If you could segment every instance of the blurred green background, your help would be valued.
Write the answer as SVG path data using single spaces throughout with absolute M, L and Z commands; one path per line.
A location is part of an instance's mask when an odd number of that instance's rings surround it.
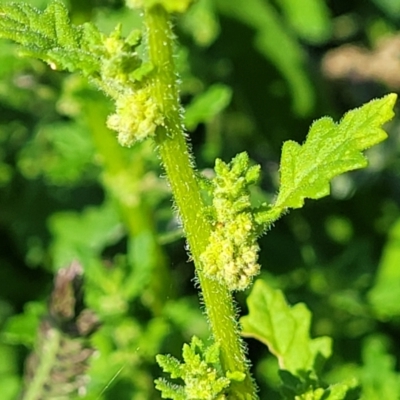
M 194 269 L 188 258 L 178 218 L 171 208 L 171 196 L 152 143 L 142 143 L 130 149 L 121 148 L 104 124 L 113 105 L 79 76 L 55 71 L 38 61 L 20 57 L 17 47 L 6 41 L 0 41 L 0 384 L 2 400 L 15 399 L 23 385 L 24 361 L 34 344 L 40 316 L 44 315 L 55 272 L 77 259 L 86 271 L 85 301 L 103 323 L 89 341 L 97 350 L 91 361 L 90 381 L 81 396 L 86 399 L 160 399 L 152 381 L 161 374 L 154 358 L 157 353 L 180 354 L 181 347 L 194 334 L 206 340 L 209 335 L 194 283 Z M 218 156 L 226 162 L 244 149 L 263 169 L 261 187 L 254 195 L 271 201 L 277 189 L 281 143 L 289 138 L 302 143 L 313 120 L 328 114 L 337 120 L 346 111 L 372 99 L 400 89 L 400 4 L 398 0 L 329 1 L 317 0 L 198 0 L 186 15 L 174 17 L 177 39 L 176 59 L 188 133 L 198 169 L 206 174 Z M 334 338 L 334 354 L 325 369 L 327 382 L 355 376 L 361 381 L 362 399 L 400 399 L 400 305 L 400 117 L 388 124 L 389 140 L 368 152 L 370 168 L 334 179 L 331 197 L 317 201 L 308 201 L 303 209 L 284 216 L 261 241 L 262 278 L 284 291 L 290 302 L 305 302 L 313 314 L 312 335 L 328 335 Z M 120 22 L 124 33 L 141 26 L 141 15 L 125 8 L 122 0 L 66 1 L 75 24 L 92 20 L 107 34 Z M 249 339 L 249 353 L 262 398 L 279 399 L 276 361 L 261 344 Z M 236 296 L 242 312 L 246 312 L 245 292 Z M 30 4 L 44 9 L 48 0 L 29 0 Z

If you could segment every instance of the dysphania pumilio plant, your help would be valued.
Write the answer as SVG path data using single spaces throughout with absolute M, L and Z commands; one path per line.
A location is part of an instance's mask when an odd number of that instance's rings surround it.
M 174 65 L 174 36 L 170 13 L 184 13 L 190 6 L 191 0 L 127 0 L 127 6 L 143 10 L 143 32 L 135 30 L 123 38 L 120 25 L 109 35 L 102 34 L 94 24 L 72 25 L 62 0 L 52 0 L 43 12 L 25 2 L 0 4 L 0 37 L 20 43 L 22 54 L 43 60 L 53 69 L 80 73 L 113 100 L 116 110 L 108 117 L 107 126 L 118 133 L 117 139 L 122 146 L 129 146 L 146 139 L 154 141 L 171 188 L 195 266 L 213 341 L 209 348 L 196 338 L 183 349 L 184 364 L 169 356 L 158 356 L 159 365 L 175 379 L 180 379 L 184 384 L 177 386 L 164 380 L 157 380 L 157 387 L 161 390 L 163 398 L 182 399 L 258 399 L 256 384 L 251 376 L 241 335 L 255 337 L 262 341 L 278 359 L 283 383 L 282 395 L 286 398 L 307 399 L 344 399 L 355 384 L 352 380 L 325 387 L 318 379 L 322 361 L 331 355 L 330 338 L 311 339 L 309 335 L 310 313 L 303 303 L 289 308 L 281 291 L 275 291 L 257 280 L 249 298 L 249 315 L 243 318 L 240 329 L 232 292 L 249 289 L 260 270 L 257 239 L 268 231 L 274 222 L 290 209 L 303 207 L 305 199 L 318 199 L 330 193 L 330 179 L 345 172 L 366 167 L 367 161 L 362 152 L 387 138 L 381 126 L 392 118 L 396 94 L 390 94 L 349 112 L 337 124 L 328 116 L 314 122 L 304 143 L 284 142 L 280 166 L 280 188 L 273 204 L 253 204 L 250 187 L 258 182 L 261 172 L 260 166 L 252 164 L 246 153 L 241 153 L 228 163 L 216 159 L 215 176 L 205 183 L 195 170 L 193 157 L 186 142 L 176 69 Z M 212 204 L 206 204 L 199 187 L 208 189 Z

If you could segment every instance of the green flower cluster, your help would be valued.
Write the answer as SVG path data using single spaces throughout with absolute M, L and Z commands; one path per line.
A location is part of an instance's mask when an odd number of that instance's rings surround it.
M 201 256 L 202 267 L 208 276 L 225 284 L 231 290 L 244 290 L 249 286 L 252 280 L 259 272 L 260 267 L 257 262 L 259 247 L 257 243 L 256 225 L 251 208 L 249 186 L 257 182 L 260 174 L 260 165 L 249 166 L 249 158 L 247 153 L 239 153 L 229 165 L 217 158 L 215 168 L 216 176 L 212 181 L 213 195 L 214 229 L 211 235 L 210 240 L 205 252 Z
M 162 124 L 163 120 L 162 116 L 158 109 L 157 105 L 151 97 L 151 92 L 150 88 L 144 88 L 122 96 L 116 100 L 116 113 L 108 117 L 107 124 L 109 128 L 118 132 L 118 140 L 121 145 L 129 147 L 136 141 L 140 141 L 150 136 L 154 136 L 157 126 Z
M 134 31 L 125 41 L 121 37 L 120 27 L 118 27 L 111 36 L 106 38 L 104 44 L 107 51 L 107 62 L 103 63 L 102 73 L 103 79 L 108 84 L 105 91 L 115 98 L 116 106 L 116 113 L 110 116 L 107 121 L 107 127 L 118 132 L 118 140 L 121 145 L 129 147 L 136 141 L 140 141 L 150 136 L 154 136 L 157 127 L 163 123 L 163 117 L 152 96 L 151 86 L 146 77 L 152 70 L 151 64 L 142 64 L 136 51 L 134 51 L 140 40 L 140 33 Z

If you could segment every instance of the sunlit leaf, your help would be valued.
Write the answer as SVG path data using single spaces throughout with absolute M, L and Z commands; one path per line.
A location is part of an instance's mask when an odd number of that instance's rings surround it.
M 327 337 L 312 339 L 310 335 L 311 313 L 303 303 L 299 303 L 292 307 L 288 305 L 281 291 L 273 289 L 265 281 L 257 280 L 247 301 L 249 309 L 249 314 L 241 318 L 242 336 L 255 338 L 268 346 L 269 350 L 278 358 L 280 367 L 296 375 L 301 372 L 317 370 L 321 361 L 328 358 L 331 353 L 331 339 Z
M 61 67 L 71 71 L 80 70 L 86 73 L 92 73 L 100 69 L 99 59 L 102 53 L 93 44 L 100 35 L 94 26 L 89 30 L 83 26 L 75 26 L 70 23 L 67 8 L 61 0 L 53 0 L 44 11 L 39 10 L 29 4 L 16 2 L 0 5 L 0 37 L 10 39 L 24 46 L 24 50 L 27 55 L 41 59 L 49 64 L 55 69 Z M 88 51 L 86 45 L 91 42 L 93 47 Z
M 365 167 L 367 163 L 367 159 L 361 152 L 379 143 L 387 138 L 386 132 L 382 129 L 382 125 L 394 116 L 393 109 L 397 96 L 393 93 L 380 99 L 373 100 L 359 108 L 349 111 L 339 123 L 335 123 L 330 117 L 325 117 L 318 120 L 312 125 L 304 145 L 291 141 L 285 142 L 282 151 L 280 171 L 281 184 L 278 196 L 274 206 L 280 208 L 299 208 L 303 206 L 305 198 L 318 199 L 330 194 L 330 180 L 336 176 L 352 170 Z

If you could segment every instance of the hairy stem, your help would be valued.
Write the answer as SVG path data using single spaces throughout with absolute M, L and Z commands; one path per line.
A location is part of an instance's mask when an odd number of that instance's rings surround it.
M 211 280 L 202 273 L 200 260 L 200 256 L 206 248 L 211 231 L 211 227 L 208 221 L 193 167 L 193 162 L 184 135 L 173 57 L 173 34 L 167 12 L 160 6 L 155 6 L 145 10 L 145 20 L 150 60 L 154 67 L 153 84 L 153 97 L 161 109 L 165 119 L 163 126 L 158 128 L 156 140 L 163 165 L 167 174 L 181 218 L 190 249 L 196 268 L 209 321 L 214 339 L 220 345 L 222 365 L 225 371 L 239 371 L 245 373 L 246 377 L 243 382 L 233 382 L 231 387 L 230 399 L 257 399 L 256 389 L 250 375 L 244 352 L 244 346 L 240 338 L 232 296 L 226 287 L 215 281 Z

